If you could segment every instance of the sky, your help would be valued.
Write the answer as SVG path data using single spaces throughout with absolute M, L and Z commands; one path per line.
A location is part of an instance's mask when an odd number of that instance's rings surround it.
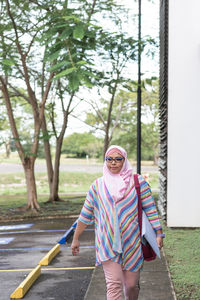
M 158 39 L 159 33 L 159 1 L 157 0 L 152 1 L 146 0 L 141 0 L 141 7 L 142 15 L 141 20 L 142 24 L 141 29 L 141 33 L 142 37 L 148 35 L 154 38 Z M 141 64 L 141 71 L 143 74 L 143 78 L 149 78 L 153 76 L 159 76 L 159 48 L 154 59 L 150 57 L 148 58 L 142 55 Z M 136 25 L 134 25 L 134 18 L 137 23 L 138 5 L 138 1 L 132 0 L 117 0 L 118 3 L 124 5 L 131 10 L 130 15 L 130 24 L 125 28 L 129 33 L 137 36 L 138 32 L 137 31 Z M 69 121 L 69 125 L 66 132 L 66 135 L 70 135 L 74 132 L 82 132 L 89 131 L 91 128 L 84 123 L 70 116 Z M 85 117 L 85 110 L 90 110 L 90 107 L 83 103 L 77 107 L 76 113 L 83 121 Z M 129 70 L 130 78 L 134 78 L 137 79 L 137 64 L 130 64 L 128 70 Z M 96 91 L 91 91 L 89 92 L 85 92 L 84 96 L 89 99 L 94 99 L 98 97 Z M 106 97 L 106 92 L 104 96 Z

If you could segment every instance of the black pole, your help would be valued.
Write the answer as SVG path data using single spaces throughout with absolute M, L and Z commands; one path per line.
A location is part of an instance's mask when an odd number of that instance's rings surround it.
M 141 93 L 142 95 L 141 88 L 141 0 L 138 0 L 138 78 L 137 97 L 137 173 L 140 174 L 141 172 Z

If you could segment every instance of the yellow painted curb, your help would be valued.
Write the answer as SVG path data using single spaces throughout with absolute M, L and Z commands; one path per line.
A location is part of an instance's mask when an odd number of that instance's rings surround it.
M 39 264 L 36 268 L 31 271 L 27 277 L 18 287 L 11 295 L 10 298 L 19 299 L 24 297 L 24 296 L 33 284 L 38 277 L 40 276 L 41 272 L 41 267 Z
M 39 263 L 39 265 L 48 265 L 51 261 L 60 251 L 60 244 L 58 244 L 52 248 L 47 254 Z

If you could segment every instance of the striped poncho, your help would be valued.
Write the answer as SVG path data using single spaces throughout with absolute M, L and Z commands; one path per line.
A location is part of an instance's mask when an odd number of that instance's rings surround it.
M 110 195 L 102 177 L 100 177 L 91 185 L 79 217 L 79 220 L 87 225 L 95 223 L 95 236 L 96 258 L 96 265 L 100 265 L 104 261 L 111 259 L 116 262 L 121 264 L 124 270 L 128 270 L 134 272 L 138 271 L 142 267 L 143 261 L 143 257 L 141 249 L 141 242 L 138 221 L 138 198 L 134 184 L 125 194 L 124 197 L 115 203 Z M 139 179 L 140 184 L 142 207 L 146 214 L 152 226 L 155 231 L 161 229 L 161 225 L 149 185 L 140 174 Z M 115 249 L 114 245 L 116 217 L 119 230 L 119 242 L 121 251 L 113 250 Z

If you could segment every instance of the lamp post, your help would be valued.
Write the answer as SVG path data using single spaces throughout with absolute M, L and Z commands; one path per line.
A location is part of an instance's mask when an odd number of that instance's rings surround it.
M 141 172 L 141 93 L 142 95 L 141 88 L 141 0 L 138 0 L 138 78 L 137 97 L 137 173 L 140 174 Z

